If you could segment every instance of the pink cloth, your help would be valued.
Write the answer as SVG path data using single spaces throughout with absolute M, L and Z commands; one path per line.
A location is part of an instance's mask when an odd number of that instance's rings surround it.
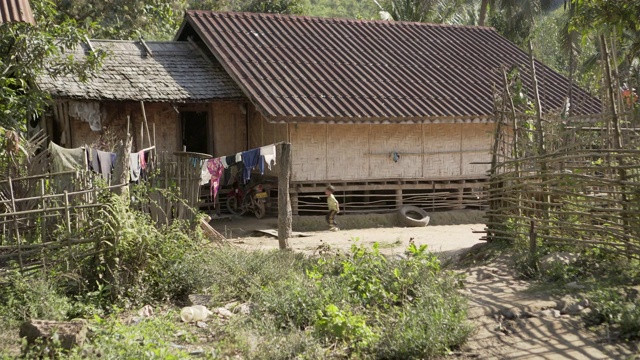
M 140 166 L 142 170 L 146 169 L 147 163 L 146 165 L 145 152 L 143 151 L 139 151 L 138 154 L 139 154 L 140 162 Z
M 220 184 L 220 180 L 224 171 L 224 167 L 222 163 L 220 158 L 211 159 L 207 160 L 207 168 L 211 176 L 211 193 L 214 200 L 216 199 Z

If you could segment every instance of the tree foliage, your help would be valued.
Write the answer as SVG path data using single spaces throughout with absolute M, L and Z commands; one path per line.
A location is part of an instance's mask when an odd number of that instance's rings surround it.
M 188 3 L 189 8 L 194 9 L 225 11 L 247 12 L 264 13 L 301 15 L 306 13 L 306 7 L 302 0 L 190 0 Z
M 185 0 L 115 0 L 105 1 L 83 0 L 56 0 L 58 12 L 57 19 L 75 18 L 78 24 L 88 31 L 93 38 L 117 39 L 135 39 L 141 36 L 151 39 L 169 39 L 173 37 L 182 20 L 183 11 L 186 7 Z
M 52 76 L 58 76 L 63 74 L 74 73 L 83 78 L 87 73 L 98 65 L 101 55 L 97 54 L 89 54 L 86 61 L 80 63 L 64 55 L 65 49 L 72 48 L 82 40 L 86 33 L 77 27 L 75 21 L 67 18 L 61 18 L 52 4 L 45 0 L 35 0 L 30 2 L 36 21 L 36 25 L 24 23 L 0 23 L 0 126 L 11 129 L 19 130 L 24 128 L 27 120 L 39 116 L 45 107 L 49 95 L 39 90 L 35 85 L 37 78 L 47 72 Z

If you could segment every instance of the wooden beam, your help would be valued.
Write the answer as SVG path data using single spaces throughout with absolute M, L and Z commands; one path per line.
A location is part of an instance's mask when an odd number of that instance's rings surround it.
M 283 143 L 280 147 L 280 151 L 277 153 L 279 169 L 278 184 L 278 231 L 279 249 L 290 249 L 289 239 L 292 232 L 292 214 L 291 201 L 289 192 L 289 188 L 291 173 L 291 160 L 292 158 L 291 143 Z

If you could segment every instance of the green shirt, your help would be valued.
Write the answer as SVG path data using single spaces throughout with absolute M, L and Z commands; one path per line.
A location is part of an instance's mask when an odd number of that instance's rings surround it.
M 331 194 L 327 196 L 327 200 L 328 208 L 330 211 L 334 211 L 339 212 L 339 204 L 337 200 L 333 194 Z

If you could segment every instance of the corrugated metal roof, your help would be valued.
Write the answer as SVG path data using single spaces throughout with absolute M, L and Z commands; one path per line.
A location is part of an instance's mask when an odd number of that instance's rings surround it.
M 220 13 L 208 11 L 188 11 L 182 29 L 176 38 L 183 40 L 195 31 L 269 121 L 368 121 L 373 119 L 406 122 L 440 119 L 480 118 L 493 115 L 494 84 L 502 84 L 501 67 L 517 64 L 528 70 L 528 55 L 491 28 L 380 21 L 365 21 L 247 13 Z M 545 111 L 562 108 L 568 89 L 568 80 L 539 62 L 537 73 L 541 86 L 541 97 Z M 574 91 L 574 112 L 593 113 L 600 112 L 600 102 L 576 87 Z M 524 86 L 531 90 L 531 82 L 527 71 L 523 71 Z
M 55 77 L 45 76 L 38 79 L 37 84 L 41 89 L 50 93 L 53 97 L 62 98 L 101 100 L 172 101 L 180 102 L 189 101 L 200 101 L 218 99 L 236 99 L 245 98 L 241 90 L 220 65 L 209 60 L 192 44 L 185 42 L 145 42 L 153 55 L 149 57 L 142 43 L 131 41 L 90 40 L 94 49 L 106 51 L 107 55 L 100 69 L 91 75 L 87 82 L 82 82 L 79 78 L 69 75 Z M 69 52 L 81 62 L 89 48 L 86 43 Z
M 32 24 L 35 24 L 35 21 L 28 0 L 2 0 L 0 3 L 0 23 L 19 22 L 24 22 Z

